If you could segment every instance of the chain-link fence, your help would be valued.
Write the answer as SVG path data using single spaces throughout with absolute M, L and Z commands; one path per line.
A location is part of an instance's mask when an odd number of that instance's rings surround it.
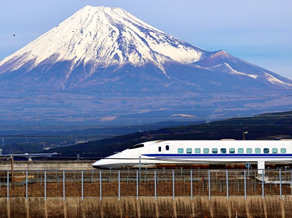
M 209 196 L 210 200 L 214 196 L 243 196 L 246 198 L 252 195 L 262 195 L 263 198 L 268 195 L 279 195 L 280 199 L 284 195 L 292 195 L 292 170 L 283 169 L 273 170 L 262 170 L 262 174 L 258 174 L 260 170 L 188 170 L 182 169 L 168 170 L 164 169 L 158 170 L 149 169 L 137 170 L 132 170 L 92 170 L 82 171 L 78 170 L 66 171 L 52 170 L 44 171 L 40 170 L 34 171 L 0 171 L 0 197 L 8 199 L 14 197 L 26 197 L 24 198 L 37 197 L 45 198 L 52 197 L 61 197 L 65 200 L 68 197 L 78 197 L 83 199 L 86 197 L 95 197 L 101 200 L 105 197 L 128 197 L 151 196 L 156 198 L 164 196 L 171 196 L 174 198 L 178 196 L 187 196 L 191 198 L 198 196 Z

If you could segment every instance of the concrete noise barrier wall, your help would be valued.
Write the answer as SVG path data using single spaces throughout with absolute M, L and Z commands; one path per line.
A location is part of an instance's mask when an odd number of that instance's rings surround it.
M 210 201 L 208 197 L 194 197 L 192 201 L 189 197 L 176 197 L 174 201 L 172 197 L 161 197 L 156 200 L 152 197 L 141 197 L 137 200 L 136 198 L 124 198 L 120 200 L 116 198 L 105 198 L 101 201 L 97 198 L 84 198 L 84 202 L 79 198 L 67 198 L 64 202 L 62 198 L 48 198 L 45 202 L 45 198 L 29 198 L 27 201 L 26 198 L 10 198 L 8 202 L 6 198 L 0 198 L 0 217 L 9 217 L 26 218 L 31 217 L 42 218 L 78 218 L 91 217 L 98 218 L 115 217 L 124 218 L 137 217 L 142 218 L 147 217 L 151 218 L 156 217 L 209 217 L 283 217 L 291 217 L 292 211 L 292 200 L 291 196 L 284 196 L 282 200 L 277 196 L 269 196 L 264 199 L 260 196 L 253 196 L 246 199 L 243 197 L 231 197 L 228 199 L 225 197 L 213 197 Z

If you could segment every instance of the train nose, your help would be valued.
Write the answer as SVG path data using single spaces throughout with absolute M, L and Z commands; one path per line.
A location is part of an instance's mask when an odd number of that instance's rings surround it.
M 100 159 L 102 160 L 99 160 L 92 164 L 93 167 L 96 168 L 109 168 L 109 161 L 105 159 Z

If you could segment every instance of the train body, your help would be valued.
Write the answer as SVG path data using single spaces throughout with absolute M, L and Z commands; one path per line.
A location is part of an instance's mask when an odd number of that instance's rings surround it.
M 236 140 L 206 140 L 202 141 L 198 140 L 178 140 L 176 141 L 150 141 L 138 144 L 132 147 L 97 161 L 93 165 L 93 167 L 100 168 L 145 168 L 156 167 L 157 165 L 178 164 L 237 164 L 241 163 L 250 164 L 257 164 L 257 169 L 265 169 L 265 163 L 292 163 L 292 140 L 272 140 L 268 141 L 260 140 L 244 140 L 240 141 Z

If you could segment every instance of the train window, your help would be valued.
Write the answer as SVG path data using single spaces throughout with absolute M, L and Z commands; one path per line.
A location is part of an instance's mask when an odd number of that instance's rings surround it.
M 259 148 L 255 148 L 255 153 L 261 153 L 261 149 Z
M 195 153 L 201 153 L 201 149 L 199 148 L 195 148 Z
M 184 149 L 182 148 L 178 148 L 178 153 L 184 153 Z
M 272 148 L 272 153 L 278 153 L 278 148 Z
M 235 153 L 235 149 L 233 148 L 229 148 L 229 153 Z
M 280 151 L 282 153 L 286 153 L 286 148 L 281 148 Z
M 160 153 L 161 151 L 161 147 L 159 145 L 158 150 Z
M 192 152 L 192 148 L 187 148 L 186 151 L 187 154 L 191 154 Z
M 269 148 L 265 148 L 263 149 L 264 153 L 269 153 Z
M 208 154 L 209 152 L 209 148 L 204 148 L 203 150 L 204 154 Z
M 246 151 L 246 153 L 252 153 L 252 148 L 247 148 Z
M 216 148 L 212 148 L 212 153 L 218 153 L 218 149 Z
M 226 148 L 221 148 L 220 152 L 222 153 L 226 153 Z
M 169 145 L 166 145 L 165 149 L 168 151 L 169 149 Z
M 134 145 L 135 146 L 128 148 L 130 149 L 134 149 L 142 147 L 144 147 L 144 144 L 138 144 Z
M 238 148 L 238 153 L 244 153 L 244 149 L 242 148 Z

